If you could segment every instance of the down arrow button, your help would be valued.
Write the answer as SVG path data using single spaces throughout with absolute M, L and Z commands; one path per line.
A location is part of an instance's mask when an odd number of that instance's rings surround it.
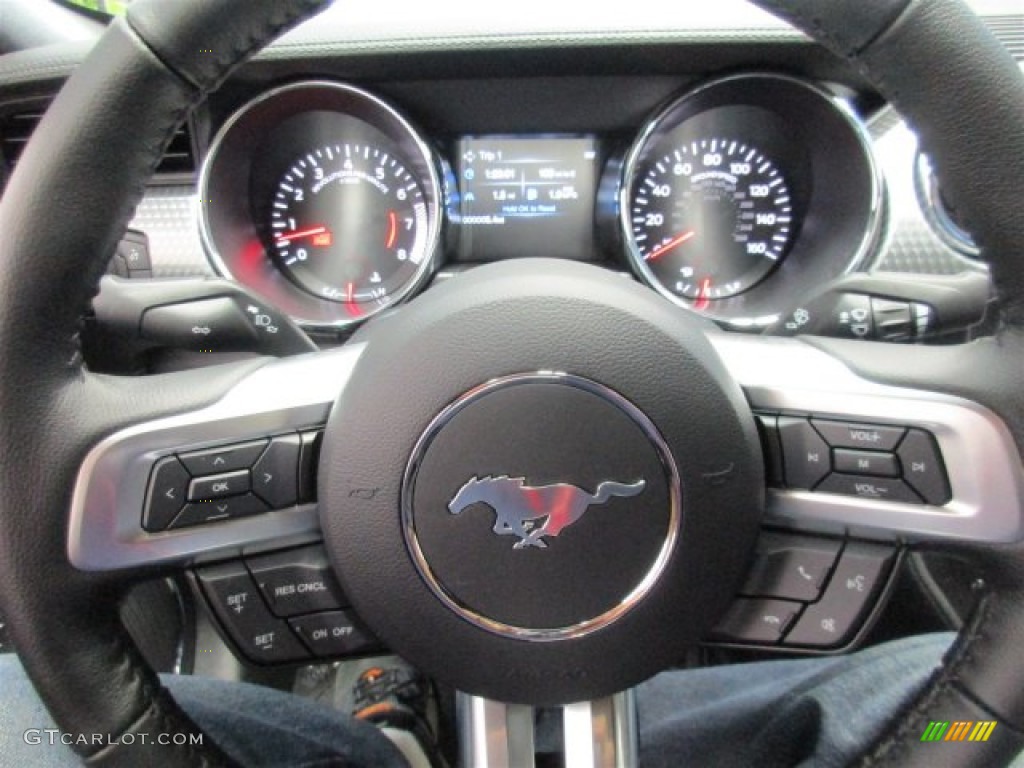
M 280 509 L 294 505 L 297 501 L 297 483 L 300 442 L 299 434 L 274 437 L 269 446 L 252 468 L 252 490 L 273 509 Z

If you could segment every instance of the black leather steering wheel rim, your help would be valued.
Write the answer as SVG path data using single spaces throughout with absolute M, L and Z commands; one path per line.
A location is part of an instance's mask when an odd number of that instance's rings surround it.
M 0 595 L 25 667 L 60 728 L 68 733 L 197 732 L 138 655 L 117 619 L 116 603 L 126 575 L 83 573 L 68 564 L 65 548 L 70 490 L 85 452 L 102 437 L 126 425 L 209 403 L 258 363 L 136 381 L 99 376 L 83 370 L 75 334 L 108 258 L 172 132 L 193 106 L 240 62 L 289 26 L 324 5 L 323 0 L 187 0 L 174 5 L 146 0 L 133 6 L 126 20 L 116 22 L 54 103 L 24 154 L 0 207 L 0 262 L 6 276 L 0 287 Z M 1024 349 L 1024 279 L 1016 249 L 1024 240 L 1024 220 L 1014 209 L 1015 184 L 1024 170 L 1024 89 L 1017 66 L 959 0 L 846 0 L 829 4 L 827 17 L 812 0 L 759 1 L 857 65 L 913 125 L 992 267 L 1002 321 L 997 336 L 957 348 L 890 349 L 878 344 L 818 342 L 821 347 L 875 381 L 954 393 L 985 405 L 1000 415 L 1024 450 L 1024 403 L 1019 393 Z M 861 761 L 865 765 L 1001 764 L 1024 743 L 1024 668 L 1015 664 L 1024 630 L 1024 549 L 1019 546 L 966 548 L 986 573 L 988 592 L 930 685 Z M 164 765 L 231 764 L 208 738 L 203 747 L 153 744 L 151 749 L 80 746 L 82 757 L 94 765 Z M 918 740 L 926 722 L 945 718 L 999 720 L 999 737 L 968 751 L 922 751 Z M 937 75 L 936 61 L 949 68 Z

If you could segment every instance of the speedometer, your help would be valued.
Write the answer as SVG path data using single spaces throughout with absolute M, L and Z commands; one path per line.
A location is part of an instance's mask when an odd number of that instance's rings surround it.
M 369 309 L 387 305 L 414 277 L 427 256 L 428 231 L 427 208 L 421 186 L 400 160 L 382 147 L 352 142 L 324 145 L 301 156 L 282 174 L 270 208 L 270 237 L 281 270 L 300 287 L 318 297 L 343 304 L 349 315 L 356 319 Z
M 725 136 L 702 138 L 664 148 L 662 152 L 651 155 L 635 172 L 629 203 L 631 249 L 665 290 L 679 297 L 690 300 L 697 309 L 706 308 L 710 302 L 740 294 L 762 281 L 784 258 L 791 242 L 793 229 L 793 206 L 785 177 L 770 157 L 753 144 Z

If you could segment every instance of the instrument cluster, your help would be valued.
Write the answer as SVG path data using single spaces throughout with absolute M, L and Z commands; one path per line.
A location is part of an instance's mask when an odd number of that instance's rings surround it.
M 361 88 L 328 81 L 304 81 L 273 89 L 234 112 L 214 138 L 200 177 L 200 226 L 204 245 L 217 271 L 259 292 L 310 330 L 346 328 L 416 294 L 442 266 L 465 266 L 503 259 L 538 256 L 590 261 L 631 272 L 669 300 L 736 329 L 765 327 L 804 293 L 863 264 L 878 242 L 883 190 L 862 123 L 846 103 L 815 83 L 776 74 L 742 74 L 716 79 L 676 96 L 647 119 L 629 140 L 597 133 L 468 134 L 425 138 L 397 108 Z

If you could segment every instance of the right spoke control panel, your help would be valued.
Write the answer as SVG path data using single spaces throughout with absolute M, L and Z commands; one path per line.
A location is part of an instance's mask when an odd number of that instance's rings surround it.
M 867 500 L 942 506 L 951 500 L 951 492 L 942 457 L 934 436 L 921 428 L 862 423 L 798 415 L 785 415 L 757 412 L 765 450 L 769 483 L 773 487 L 795 489 L 857 497 Z

